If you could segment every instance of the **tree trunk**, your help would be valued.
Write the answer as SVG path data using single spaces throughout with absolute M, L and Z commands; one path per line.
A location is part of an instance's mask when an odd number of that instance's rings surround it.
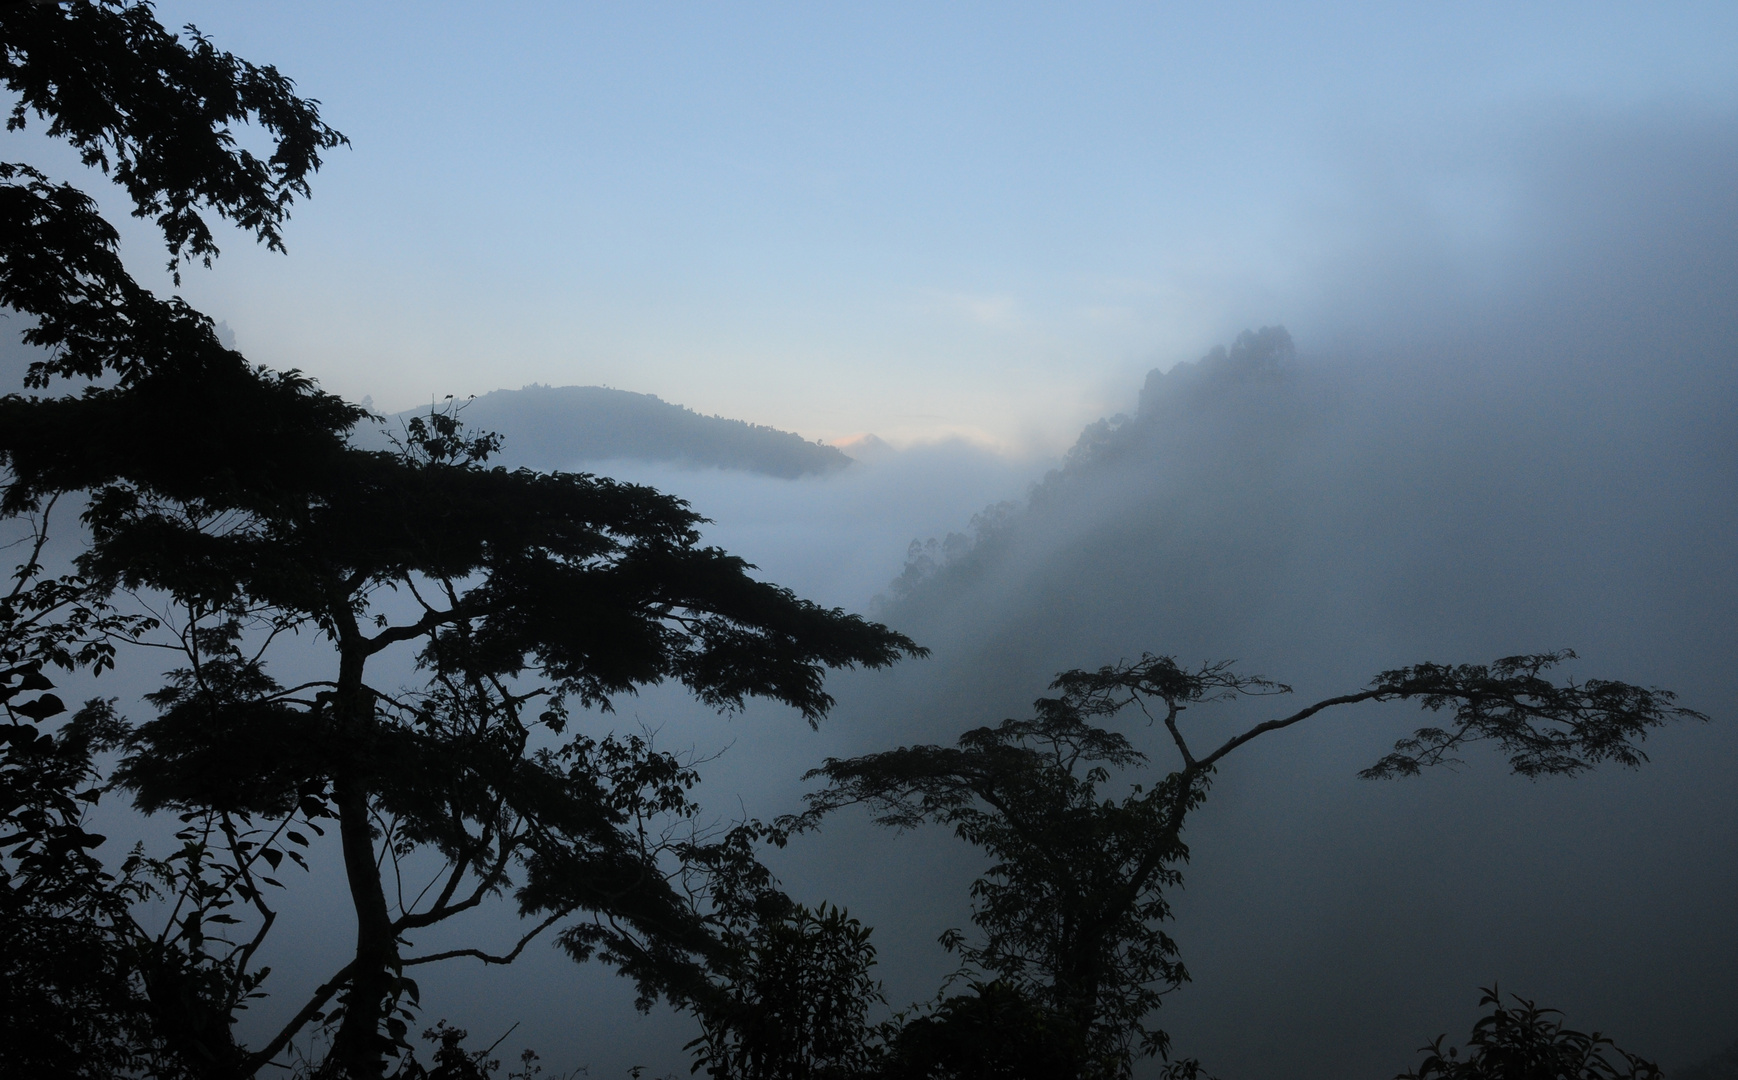
M 344 861 L 357 921 L 355 964 L 349 987 L 344 997 L 344 1014 L 331 1054 L 347 1076 L 357 1080 L 370 1080 L 383 1074 L 385 1052 L 391 1042 L 380 1032 L 398 969 L 397 945 L 376 862 L 366 791 L 355 780 L 339 780 L 337 798 Z
M 350 983 L 343 999 L 343 1017 L 330 1054 L 338 1075 L 353 1080 L 375 1080 L 385 1072 L 385 1057 L 393 1041 L 382 1032 L 400 971 L 397 943 L 378 867 L 370 815 L 366 765 L 357 765 L 370 759 L 375 703 L 362 682 L 364 657 L 359 647 L 341 648 L 339 683 L 335 703 L 343 751 L 349 757 L 333 781 L 344 862 L 357 922 L 356 952 Z

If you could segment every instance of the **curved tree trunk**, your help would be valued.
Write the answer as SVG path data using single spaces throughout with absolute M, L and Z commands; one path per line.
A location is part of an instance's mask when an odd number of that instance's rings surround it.
M 356 954 L 350 985 L 344 997 L 344 1015 L 331 1054 L 344 1075 L 359 1080 L 381 1076 L 389 1041 L 380 1033 L 398 969 L 397 945 L 376 862 L 366 789 L 351 778 L 338 781 L 337 800 L 343 853 L 348 882 L 357 918 Z
M 365 770 L 360 776 L 353 760 L 346 763 L 333 781 L 344 864 L 357 921 L 356 948 L 350 983 L 343 999 L 343 1017 L 330 1054 L 338 1075 L 354 1080 L 374 1080 L 384 1074 L 386 1054 L 392 1042 L 382 1033 L 400 969 L 397 942 L 377 863 Z M 335 710 L 341 732 L 355 742 L 366 743 L 374 720 L 374 701 L 361 680 L 366 654 L 353 620 L 340 619 L 341 659 Z

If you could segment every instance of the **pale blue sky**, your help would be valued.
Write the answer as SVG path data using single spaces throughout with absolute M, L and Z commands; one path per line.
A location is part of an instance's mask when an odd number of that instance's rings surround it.
M 1528 149 L 1565 128 L 1690 115 L 1738 116 L 1738 5 L 1215 4 L 963 5 L 163 3 L 164 23 L 195 22 L 223 47 L 288 72 L 355 144 L 333 154 L 289 231 L 289 258 L 252 251 L 235 235 L 215 270 L 189 276 L 185 295 L 232 326 L 250 357 L 315 373 L 328 388 L 389 408 L 531 382 L 608 384 L 827 439 L 867 430 L 900 441 L 960 432 L 1007 447 L 1055 448 L 1093 416 L 1128 405 L 1145 368 L 1191 356 L 1247 325 L 1285 321 L 1306 345 L 1357 320 L 1358 290 L 1385 276 L 1396 248 L 1460 266 L 1467 281 L 1490 287 L 1539 192 L 1525 192 Z M 141 245 L 131 255 L 142 273 L 160 260 Z

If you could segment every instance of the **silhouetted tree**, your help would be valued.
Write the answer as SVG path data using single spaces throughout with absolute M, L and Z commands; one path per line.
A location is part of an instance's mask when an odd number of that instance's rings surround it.
M 1035 702 L 1036 717 L 967 731 L 953 748 L 928 744 L 827 763 L 809 774 L 828 783 L 809 797 L 809 820 L 847 805 L 867 804 L 881 824 L 907 829 L 924 822 L 941 823 L 988 854 L 993 865 L 972 887 L 976 938 L 952 931 L 942 940 L 973 968 L 988 973 L 1049 1019 L 1048 1044 L 1069 1063 L 1062 1076 L 1127 1076 L 1137 1057 L 1167 1052 L 1168 1037 L 1147 1023 L 1164 994 L 1188 979 L 1174 941 L 1159 928 L 1170 912 L 1164 890 L 1177 884 L 1188 850 L 1181 836 L 1188 814 L 1203 801 L 1218 763 L 1247 742 L 1334 708 L 1366 701 L 1412 700 L 1449 722 L 1420 729 L 1362 774 L 1367 777 L 1405 776 L 1447 761 L 1469 743 L 1492 742 L 1508 755 L 1511 769 L 1522 776 L 1573 775 L 1606 760 L 1633 767 L 1646 759 L 1638 745 L 1652 727 L 1702 715 L 1673 704 L 1671 693 L 1607 680 L 1554 683 L 1543 674 L 1573 653 L 1509 657 L 1488 665 L 1422 665 L 1383 672 L 1362 691 L 1321 700 L 1289 715 L 1255 725 L 1198 757 L 1185 736 L 1179 717 L 1190 706 L 1212 701 L 1289 693 L 1290 687 L 1235 672 L 1224 662 L 1186 670 L 1168 656 L 1060 674 L 1051 687 L 1061 693 Z M 1141 766 L 1147 758 L 1125 736 L 1095 723 L 1133 706 L 1166 730 L 1181 762 L 1151 786 L 1136 785 L 1120 801 L 1100 793 L 1115 771 Z M 939 1066 L 933 1076 L 962 1075 Z
M 1563 1027 L 1559 1010 L 1538 1008 L 1535 1003 L 1510 994 L 1514 1004 L 1504 1007 L 1498 989 L 1485 989 L 1479 1006 L 1491 1006 L 1491 1011 L 1476 1022 L 1463 1056 L 1458 1048 L 1444 1045 L 1448 1038 L 1445 1034 L 1420 1051 L 1427 1055 L 1417 1070 L 1399 1074 L 1394 1080 L 1660 1080 L 1663 1074 L 1656 1065 L 1615 1046 L 1613 1041 L 1597 1032 L 1588 1034 Z
M 853 1080 L 869 1075 L 879 1054 L 866 1011 L 883 998 L 870 972 L 876 961 L 869 930 L 842 909 L 824 904 L 815 909 L 786 901 L 763 904 L 749 917 L 732 921 L 725 939 L 731 953 L 714 964 L 718 991 L 696 1007 L 703 1034 L 687 1046 L 695 1055 L 695 1070 L 720 1080 Z
M 145 1000 L 128 959 L 131 934 L 130 905 L 143 894 L 131 875 L 116 877 L 90 851 L 105 839 L 86 828 L 83 811 L 94 797 L 92 753 L 112 746 L 118 732 L 83 715 L 51 735 L 14 713 L 0 729 L 0 861 L 0 1075 L 106 1078 L 140 1066 L 151 1057 L 153 1038 Z M 41 684 L 14 675 L 0 691 L 8 699 Z
M 154 1041 L 145 999 L 130 957 L 137 933 L 129 908 L 149 890 L 132 869 L 117 877 L 92 852 L 105 838 L 87 829 L 86 812 L 101 796 L 93 755 L 117 747 L 126 732 L 99 707 L 87 707 L 66 724 L 55 720 L 67 711 L 48 672 L 109 667 L 116 651 L 111 638 L 144 628 L 142 622 L 117 616 L 77 577 L 46 575 L 40 562 L 48 536 L 47 507 L 23 538 L 22 557 L 0 602 L 0 825 L 0 1075 L 101 1078 L 153 1064 Z
M 721 709 L 758 695 L 785 703 L 814 723 L 832 704 L 821 683 L 827 667 L 884 665 L 919 649 L 902 635 L 752 578 L 747 563 L 700 543 L 698 518 L 677 498 L 595 477 L 488 468 L 494 438 L 465 432 L 450 411 L 414 421 L 394 452 L 358 451 L 346 436 L 367 415 L 297 375 L 254 367 L 219 342 L 208 318 L 135 282 L 120 261 L 117 234 L 86 194 L 25 164 L 0 164 L 0 303 L 34 319 L 22 337 L 48 350 L 26 378 L 39 391 L 59 377 L 87 381 L 79 395 L 0 398 L 0 465 L 8 471 L 0 514 L 30 514 L 63 493 L 82 493 L 90 541 L 68 586 L 97 599 L 124 590 L 161 599 L 160 620 L 184 663 L 151 699 L 160 716 L 130 733 L 118 778 L 143 809 L 181 814 L 180 850 L 138 864 L 173 901 L 171 922 L 135 966 L 156 1032 L 192 1071 L 214 1077 L 251 1076 L 312 1024 L 336 1025 L 328 1072 L 371 1078 L 404 1049 L 417 990 L 408 968 L 458 956 L 505 963 L 547 929 L 578 959 L 602 954 L 638 980 L 643 996 L 691 993 L 721 946 L 683 875 L 705 872 L 707 840 L 694 832 L 693 770 L 639 738 L 592 737 L 569 731 L 568 701 L 607 710 L 613 697 L 671 678 Z M 281 74 L 160 28 L 145 2 L 70 0 L 0 7 L 0 75 L 17 98 L 9 128 L 35 117 L 117 181 L 166 236 L 171 268 L 218 253 L 205 213 L 216 213 L 281 250 L 281 224 L 324 152 L 344 142 Z M 275 919 L 279 867 L 306 861 L 330 821 L 357 917 L 355 952 L 262 1047 L 237 1046 L 229 1025 L 266 976 L 254 959 Z M 416 954 L 408 939 L 509 889 L 532 926 L 516 944 Z M 325 676 L 283 687 L 267 671 L 273 642 L 304 631 L 331 646 Z M 413 654 L 427 681 L 408 690 L 371 681 L 371 662 L 394 649 Z M 230 127 L 240 121 L 261 128 L 273 143 L 268 159 L 239 146 Z M 441 870 L 420 893 L 402 875 L 420 857 Z

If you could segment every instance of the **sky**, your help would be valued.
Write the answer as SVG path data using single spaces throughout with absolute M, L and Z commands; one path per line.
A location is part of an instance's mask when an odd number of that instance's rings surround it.
M 828 440 L 870 430 L 901 445 L 957 435 L 1009 452 L 1053 453 L 1094 417 L 1125 408 L 1146 369 L 1192 358 L 1246 326 L 1284 322 L 1304 346 L 1343 331 L 1348 320 L 1322 300 L 1395 227 L 1432 238 L 1439 257 L 1466 264 L 1466 288 L 1499 288 L 1522 159 L 1540 131 L 1597 120 L 1730 114 L 1738 104 L 1738 9 L 1728 5 L 1034 4 L 727 5 L 160 3 L 165 25 L 192 23 L 239 56 L 278 65 L 352 142 L 330 157 L 289 228 L 287 259 L 232 237 L 216 268 L 188 275 L 184 295 L 233 329 L 250 358 L 315 374 L 327 388 L 387 409 L 529 383 L 610 385 Z M 141 276 L 163 278 L 143 225 L 128 255 Z

